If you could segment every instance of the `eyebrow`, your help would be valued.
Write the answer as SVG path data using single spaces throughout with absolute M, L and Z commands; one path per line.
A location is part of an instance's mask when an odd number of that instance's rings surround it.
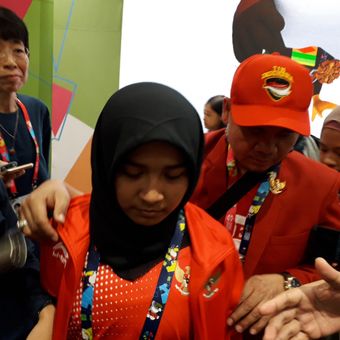
M 138 167 L 145 168 L 147 165 L 132 161 L 127 159 L 123 165 L 133 166 Z M 170 169 L 186 168 L 187 166 L 188 165 L 184 162 L 182 163 L 180 163 L 171 165 L 167 165 L 166 168 L 172 170 Z
M 323 146 L 327 147 L 327 144 L 320 142 L 319 141 L 320 146 Z M 340 144 L 339 146 L 337 146 L 333 149 L 340 149 Z
M 340 151 L 340 145 L 339 147 L 331 148 L 330 148 L 325 144 L 321 142 L 319 142 L 320 147 L 323 147 L 329 149 L 333 149 L 337 151 Z
M 18 39 L 11 39 L 7 40 L 14 44 L 20 44 L 24 45 L 24 42 L 22 40 Z

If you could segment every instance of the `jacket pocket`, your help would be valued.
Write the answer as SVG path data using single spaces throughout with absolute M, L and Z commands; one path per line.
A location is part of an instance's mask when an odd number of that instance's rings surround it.
M 269 240 L 261 258 L 261 271 L 266 272 L 280 272 L 285 270 L 288 268 L 295 267 L 303 263 L 307 244 L 310 232 L 310 231 L 292 235 L 280 236 L 272 236 Z

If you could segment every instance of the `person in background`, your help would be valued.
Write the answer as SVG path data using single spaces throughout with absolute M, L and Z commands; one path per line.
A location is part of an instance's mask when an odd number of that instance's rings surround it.
M 87 337 L 91 338 L 142 339 L 228 339 L 232 330 L 226 326 L 226 319 L 238 303 L 243 285 L 243 277 L 241 265 L 230 235 L 225 228 L 201 209 L 188 202 L 198 180 L 203 153 L 204 138 L 200 118 L 193 106 L 178 92 L 164 85 L 153 83 L 138 83 L 124 87 L 112 95 L 101 112 L 94 131 L 91 154 L 92 180 L 92 193 L 74 197 L 71 201 L 64 223 L 56 224 L 59 242 L 41 244 L 41 269 L 43 285 L 57 301 L 53 335 L 54 339 Z M 21 214 L 31 227 L 38 221 L 47 220 L 46 215 L 37 217 L 36 212 L 46 214 L 46 206 L 53 207 L 56 202 L 67 200 L 68 192 L 61 182 L 47 181 L 40 186 L 23 202 Z
M 319 142 L 319 138 L 313 135 L 307 136 L 300 135 L 297 141 L 294 146 L 294 150 L 295 150 L 314 160 L 319 161 L 320 157 Z
M 49 177 L 49 158 L 51 134 L 50 118 L 48 108 L 39 100 L 29 96 L 18 94 L 18 92 L 27 81 L 29 65 L 29 34 L 25 23 L 12 11 L 4 7 L 0 7 L 0 159 L 4 162 L 16 161 L 19 165 L 27 163 L 33 163 L 33 168 L 27 170 L 22 176 L 7 180 L 6 184 L 12 205 L 16 205 L 20 200 L 37 186 Z
M 206 134 L 206 150 L 200 178 L 196 189 L 190 201 L 209 211 L 216 201 L 243 177 L 250 179 L 257 178 L 235 205 L 228 209 L 221 208 L 220 220 L 231 233 L 243 264 L 246 282 L 240 303 L 228 319 L 228 325 L 232 326 L 246 338 L 251 338 L 262 330 L 268 321 L 267 317 L 261 317 L 258 311 L 260 304 L 286 289 L 320 279 L 313 267 L 304 260 L 310 232 L 314 225 L 318 224 L 340 229 L 340 205 L 338 195 L 340 188 L 340 174 L 311 159 L 293 150 L 299 134 L 308 136 L 310 132 L 310 123 L 308 110 L 313 91 L 312 80 L 306 68 L 287 57 L 275 54 L 260 54 L 250 57 L 241 63 L 235 73 L 231 88 L 231 112 L 227 128 Z
M 0 179 L 0 235 L 5 239 L 7 233 L 13 231 L 16 227 L 16 217 L 11 207 L 9 197 L 13 207 L 18 205 L 17 199 L 30 192 L 37 185 L 48 177 L 48 169 L 50 138 L 50 130 L 49 114 L 47 107 L 38 100 L 30 97 L 17 94 L 27 80 L 29 60 L 29 40 L 27 28 L 23 21 L 12 11 L 4 7 L 0 7 L 0 154 L 1 164 L 15 161 L 19 164 L 32 162 L 35 168 L 31 170 L 27 170 L 25 174 L 21 173 L 11 176 L 0 176 L 6 182 L 7 190 Z M 13 340 L 30 339 L 49 339 L 51 335 L 54 309 L 50 298 L 40 287 L 39 262 L 35 245 L 28 238 L 26 241 L 28 253 L 24 267 L 15 269 L 0 274 L 1 285 L 0 302 L 0 338 Z M 22 175 L 19 179 L 18 175 Z
M 217 95 L 210 98 L 206 103 L 204 107 L 204 124 L 205 128 L 209 131 L 213 131 L 225 127 L 228 119 L 228 115 L 230 111 L 230 99 L 222 95 Z
M 331 168 L 335 169 L 336 171 L 340 171 L 340 106 L 337 106 L 326 118 L 323 124 L 320 139 L 320 161 L 324 164 Z
M 265 331 L 264 340 L 273 340 L 278 339 L 282 340 L 297 339 L 318 339 L 340 331 L 340 272 L 335 269 L 331 266 L 322 258 L 317 258 L 315 264 L 316 269 L 323 280 L 318 281 L 290 290 L 279 295 L 263 304 L 259 309 L 261 314 L 272 317 Z
M 8 265 L 0 267 L 0 280 L 1 284 L 0 297 L 0 338 L 8 340 L 20 340 L 24 339 L 33 340 L 47 340 L 51 338 L 54 313 L 54 308 L 51 298 L 40 286 L 39 261 L 36 255 L 33 243 L 28 239 L 23 239 L 27 249 L 27 256 L 26 261 L 21 264 L 21 260 L 19 255 L 14 255 L 18 242 L 14 241 L 18 238 L 11 238 L 12 255 L 20 264 L 16 267 L 13 263 L 13 266 Z M 8 253 L 5 250 L 6 245 L 5 240 L 10 240 L 7 236 L 17 228 L 17 218 L 10 204 L 6 188 L 0 179 L 0 248 L 1 264 L 4 265 L 8 259 L 3 257 Z

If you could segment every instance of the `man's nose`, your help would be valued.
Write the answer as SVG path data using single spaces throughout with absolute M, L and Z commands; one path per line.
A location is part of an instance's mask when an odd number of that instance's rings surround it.
M 275 151 L 276 147 L 275 141 L 269 138 L 261 138 L 263 139 L 259 140 L 255 147 L 255 150 L 259 152 L 266 153 L 273 153 L 271 152 Z

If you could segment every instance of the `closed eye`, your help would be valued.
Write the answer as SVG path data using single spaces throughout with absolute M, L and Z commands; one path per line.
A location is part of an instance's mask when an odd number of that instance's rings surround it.
M 119 169 L 119 173 L 130 178 L 135 179 L 139 178 L 144 172 L 142 168 L 138 166 L 127 164 L 125 164 L 125 165 L 120 168 L 122 169 Z
M 184 176 L 187 176 L 187 169 L 185 168 L 180 168 L 172 170 L 166 172 L 165 175 L 166 178 L 170 180 L 175 180 L 180 178 Z

